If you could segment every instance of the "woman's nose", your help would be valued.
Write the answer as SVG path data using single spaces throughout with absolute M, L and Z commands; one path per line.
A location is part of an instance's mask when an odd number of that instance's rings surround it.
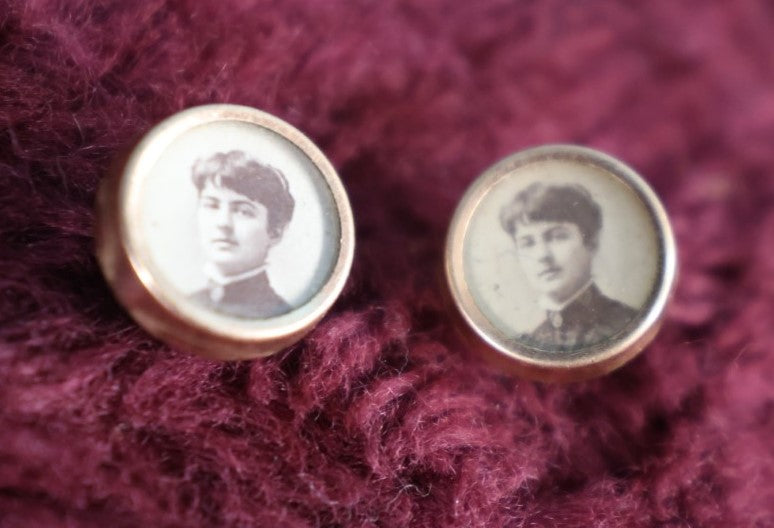
M 554 258 L 553 252 L 550 244 L 544 241 L 538 244 L 538 249 L 537 256 L 539 261 L 544 262 L 553 262 Z
M 233 219 L 231 211 L 227 208 L 224 207 L 219 209 L 217 214 L 216 221 L 218 227 L 222 229 L 231 229 L 233 226 Z

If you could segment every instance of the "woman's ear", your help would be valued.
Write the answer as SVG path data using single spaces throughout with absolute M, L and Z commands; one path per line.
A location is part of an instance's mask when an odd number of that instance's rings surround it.
M 282 235 L 281 233 L 277 235 L 270 235 L 269 238 L 269 247 L 273 247 L 282 240 Z

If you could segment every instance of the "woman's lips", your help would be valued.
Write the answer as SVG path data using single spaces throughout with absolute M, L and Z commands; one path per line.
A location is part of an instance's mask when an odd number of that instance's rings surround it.
M 220 238 L 214 239 L 210 243 L 218 249 L 229 249 L 237 246 L 238 245 L 236 241 L 232 239 Z

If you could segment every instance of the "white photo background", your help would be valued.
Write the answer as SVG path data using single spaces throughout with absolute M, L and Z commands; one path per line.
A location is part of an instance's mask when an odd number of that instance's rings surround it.
M 295 309 L 304 304 L 319 290 L 329 277 L 338 255 L 340 230 L 336 206 L 324 178 L 308 157 L 292 143 L 276 133 L 253 124 L 231 121 L 222 121 L 195 127 L 181 135 L 166 148 L 145 180 L 143 192 L 143 230 L 154 267 L 163 273 L 164 279 L 181 293 L 187 295 L 205 287 L 207 279 L 203 271 L 205 260 L 197 231 L 196 212 L 198 196 L 191 174 L 195 162 L 219 152 L 242 150 L 248 157 L 282 171 L 288 183 L 289 191 L 295 202 L 293 215 L 279 243 L 270 250 L 267 262 L 267 273 L 274 290 Z
M 499 217 L 502 207 L 511 201 L 518 192 L 538 181 L 548 185 L 575 184 L 583 186 L 602 210 L 602 222 L 598 249 L 593 263 L 592 278 L 603 293 L 636 309 L 641 309 L 654 291 L 659 262 L 657 233 L 648 211 L 635 193 L 625 184 L 610 174 L 596 167 L 559 160 L 545 160 L 520 167 L 499 181 L 480 202 L 472 218 L 464 243 L 464 268 L 466 281 L 477 305 L 492 324 L 508 337 L 530 332 L 542 322 L 546 315 L 538 303 L 538 295 L 529 284 L 520 267 L 513 239 L 501 227 Z

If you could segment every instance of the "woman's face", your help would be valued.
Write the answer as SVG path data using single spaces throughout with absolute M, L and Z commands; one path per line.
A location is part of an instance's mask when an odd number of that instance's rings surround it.
M 200 239 L 207 259 L 225 275 L 235 275 L 262 266 L 265 262 L 269 249 L 276 240 L 268 234 L 268 211 L 264 205 L 226 187 L 215 186 L 211 181 L 207 181 L 201 191 L 198 205 L 197 216 Z
M 584 244 L 583 237 L 578 225 L 570 222 L 535 221 L 518 224 L 514 237 L 519 261 L 529 281 L 535 289 L 558 302 L 568 299 L 591 279 L 591 268 L 594 251 Z

